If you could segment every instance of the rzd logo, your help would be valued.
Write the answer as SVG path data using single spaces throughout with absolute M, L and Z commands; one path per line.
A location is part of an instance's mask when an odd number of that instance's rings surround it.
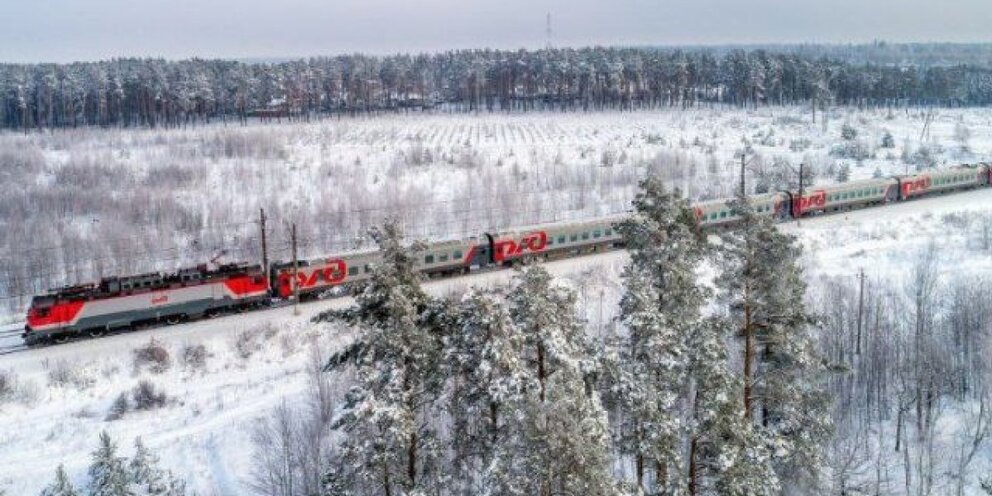
M 923 192 L 927 190 L 931 185 L 931 178 L 928 176 L 924 176 L 913 180 L 907 181 L 902 183 L 903 194 L 904 198 L 913 194 Z
M 505 240 L 494 242 L 494 262 L 502 262 L 508 258 L 522 255 L 526 253 L 535 253 L 544 250 L 547 245 L 547 234 L 543 231 L 537 231 L 526 235 L 518 241 L 514 240 Z
M 301 289 L 309 289 L 320 286 L 330 286 L 343 282 L 347 276 L 347 264 L 342 260 L 330 260 L 325 266 L 316 268 L 312 267 L 299 268 L 297 272 L 297 286 Z M 279 276 L 280 296 L 287 297 L 293 293 L 293 288 L 291 283 L 293 274 L 291 269 L 285 269 Z
M 815 208 L 823 208 L 826 204 L 826 195 L 825 191 L 816 191 L 813 195 L 797 198 L 795 204 L 797 214 L 801 214 L 806 211 Z

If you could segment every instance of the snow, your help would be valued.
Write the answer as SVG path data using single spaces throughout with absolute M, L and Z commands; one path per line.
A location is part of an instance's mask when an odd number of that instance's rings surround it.
M 290 306 L 0 356 L 0 369 L 17 375 L 17 395 L 0 402 L 0 484 L 10 494 L 35 494 L 53 477 L 56 465 L 63 463 L 76 482 L 81 481 L 100 430 L 107 430 L 129 456 L 133 438 L 138 435 L 162 457 L 161 467 L 179 472 L 200 495 L 244 494 L 251 453 L 250 425 L 284 399 L 296 401 L 304 388 L 307 349 L 315 338 L 327 349 L 343 344 L 351 337 L 336 325 L 308 323 L 311 317 L 324 310 L 350 305 L 350 297 L 303 304 L 298 316 Z M 845 117 L 834 115 L 825 134 L 818 125 L 792 124 L 780 117 L 800 115 L 802 110 L 767 110 L 739 113 L 710 110 L 622 114 L 538 115 L 365 119 L 281 127 L 250 127 L 249 132 L 270 131 L 290 143 L 288 161 L 304 172 L 278 183 L 294 202 L 322 197 L 316 173 L 330 161 L 343 171 L 361 156 L 367 182 L 350 184 L 364 194 L 389 191 L 387 183 L 426 188 L 434 199 L 448 198 L 477 180 L 478 170 L 446 165 L 398 168 L 395 177 L 388 166 L 397 149 L 419 139 L 449 154 L 469 145 L 484 157 L 481 169 L 494 168 L 501 157 L 508 168 L 519 160 L 519 173 L 552 174 L 555 154 L 564 153 L 563 166 L 575 171 L 593 170 L 597 176 L 620 173 L 624 167 L 597 168 L 603 150 L 616 150 L 647 161 L 662 150 L 683 150 L 702 164 L 707 153 L 676 144 L 700 136 L 715 148 L 723 178 L 734 173 L 732 155 L 743 133 L 762 131 L 778 121 L 774 146 L 754 144 L 768 155 L 780 152 L 798 161 L 804 154 L 788 151 L 788 140 L 807 135 L 823 156 Z M 862 267 L 870 277 L 896 276 L 911 267 L 917 253 L 932 243 L 940 250 L 942 271 L 952 277 L 992 273 L 992 258 L 982 242 L 983 221 L 992 211 L 992 190 L 985 189 L 782 224 L 784 230 L 797 235 L 806 248 L 805 261 L 811 282 L 822 276 L 854 276 Z M 620 251 L 549 263 L 550 271 L 578 291 L 588 326 L 596 333 L 613 324 L 620 288 L 618 276 L 627 256 Z M 930 131 L 946 144 L 939 161 L 978 160 L 992 156 L 992 111 L 980 110 L 942 110 Z M 171 397 L 165 408 L 148 412 L 129 412 L 118 421 L 105 421 L 106 412 L 116 396 L 131 389 L 142 379 L 150 379 Z M 852 111 L 849 120 L 875 118 L 859 126 L 861 134 L 877 138 L 882 129 L 891 129 L 898 145 L 919 135 L 920 117 L 897 113 L 893 120 Z M 138 144 L 128 164 L 165 151 L 144 148 L 160 131 L 84 131 L 77 145 L 101 149 L 107 132 Z M 610 194 L 610 182 L 601 182 L 582 206 L 552 216 L 595 215 L 601 205 L 620 208 L 633 192 L 626 182 Z M 430 281 L 424 286 L 433 294 L 457 294 L 469 286 L 486 287 L 508 282 L 510 271 L 492 271 L 449 280 Z M 160 374 L 134 368 L 131 351 L 153 339 L 167 348 L 172 356 L 172 367 Z M 958 121 L 968 122 L 973 131 L 970 155 L 958 156 L 947 143 Z M 178 359 L 184 346 L 202 343 L 210 353 L 203 371 L 184 367 Z M 852 177 L 869 177 L 876 166 L 897 173 L 904 164 L 881 157 L 852 168 Z M 202 186 L 213 189 L 233 178 L 234 164 L 222 161 Z M 255 335 L 260 349 L 245 359 L 236 350 L 236 341 L 245 334 Z M 236 206 L 224 215 L 250 212 L 255 205 L 226 192 L 216 199 Z M 202 130 L 165 132 L 167 139 L 182 142 L 221 131 Z M 77 385 L 52 386 L 51 374 L 60 368 L 72 371 Z M 248 176 L 270 174 L 263 169 L 270 162 L 247 162 Z M 176 195 L 194 203 L 197 191 L 177 191 Z M 4 334 L 0 328 L 0 350 L 17 340 Z M 54 162 L 67 151 L 46 151 Z M 654 134 L 664 135 L 666 144 L 656 144 Z M 512 175 L 521 186 L 533 181 Z M 437 224 L 437 234 L 450 225 Z

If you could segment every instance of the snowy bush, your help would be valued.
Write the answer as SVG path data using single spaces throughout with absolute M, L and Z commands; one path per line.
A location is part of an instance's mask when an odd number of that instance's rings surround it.
M 115 421 L 121 419 L 126 414 L 130 407 L 128 396 L 127 392 L 121 392 L 115 399 L 111 405 L 105 418 L 106 421 Z
M 811 139 L 804 137 L 793 139 L 789 140 L 789 147 L 790 151 L 798 153 L 806 150 L 813 144 Z
M 50 363 L 46 360 L 45 364 L 48 369 L 48 377 L 50 386 L 55 387 L 73 387 L 80 390 L 88 388 L 94 385 L 96 380 L 88 371 L 76 364 L 71 363 L 65 360 L 58 360 L 54 363 Z
M 171 366 L 171 357 L 167 349 L 157 342 L 152 337 L 147 344 L 133 350 L 133 362 L 135 370 L 140 370 L 148 365 L 150 371 L 157 374 L 168 370 Z
M 934 168 L 937 164 L 937 160 L 935 156 L 935 151 L 932 147 L 925 145 L 920 145 L 914 153 L 909 158 L 909 163 L 915 165 L 916 170 L 919 171 L 930 168 Z
M 843 124 L 841 131 L 841 137 L 846 141 L 852 141 L 858 137 L 858 131 L 854 127 L 848 124 Z
M 895 141 L 893 135 L 889 131 L 885 131 L 882 138 L 881 143 L 882 148 L 890 149 L 895 148 Z
M 969 127 L 961 122 L 955 124 L 954 133 L 954 139 L 958 142 L 961 152 L 969 152 L 969 143 L 972 133 Z
M 155 384 L 147 380 L 143 380 L 132 390 L 131 399 L 135 410 L 150 410 L 159 408 L 165 405 L 167 399 L 167 395 L 156 387 Z
M 276 328 L 268 323 L 265 325 L 252 328 L 237 333 L 232 344 L 233 349 L 240 358 L 247 359 L 262 349 L 263 342 L 271 338 L 277 334 Z
M 182 365 L 187 368 L 195 370 L 201 370 L 205 368 L 208 355 L 205 345 L 201 344 L 197 344 L 193 345 L 187 345 L 183 347 L 181 354 Z
M 860 140 L 853 140 L 835 145 L 831 150 L 830 154 L 834 157 L 851 159 L 859 161 L 863 161 L 872 158 L 873 154 L 873 150 L 864 142 Z
M 16 375 L 14 372 L 6 370 L 0 370 L 0 404 L 1 404 L 13 398 L 17 387 L 17 380 Z

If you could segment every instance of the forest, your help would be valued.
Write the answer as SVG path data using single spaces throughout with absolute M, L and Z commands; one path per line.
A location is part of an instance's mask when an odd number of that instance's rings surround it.
M 885 107 L 919 105 L 942 106 L 986 105 L 992 102 L 992 70 L 981 44 L 947 59 L 940 46 L 898 46 L 904 49 L 823 47 L 811 46 L 776 48 L 552 48 L 537 50 L 463 50 L 429 54 L 378 56 L 357 54 L 272 62 L 209 60 L 122 59 L 64 64 L 0 64 L 0 127 L 20 130 L 95 126 L 182 126 L 213 121 L 246 121 L 251 118 L 304 120 L 325 115 L 434 109 L 460 112 L 558 110 L 562 111 L 629 110 L 719 103 L 745 107 L 765 105 L 830 104 Z

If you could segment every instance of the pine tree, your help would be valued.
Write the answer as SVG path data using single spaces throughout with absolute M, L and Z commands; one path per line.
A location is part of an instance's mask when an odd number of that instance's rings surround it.
M 55 481 L 41 492 L 41 496 L 79 496 L 79 493 L 75 489 L 68 477 L 65 471 L 64 466 L 60 464 L 56 471 Z
M 358 294 L 355 308 L 321 317 L 343 319 L 356 325 L 360 334 L 355 345 L 339 363 L 350 362 L 356 365 L 359 383 L 347 395 L 344 411 L 333 424 L 348 433 L 343 447 L 345 463 L 353 470 L 346 474 L 354 488 L 367 488 L 375 493 L 389 495 L 413 492 L 432 483 L 434 474 L 424 469 L 431 466 L 438 448 L 429 420 L 429 408 L 437 394 L 438 382 L 437 373 L 440 335 L 431 324 L 431 300 L 421 288 L 414 261 L 423 247 L 419 243 L 407 248 L 401 244 L 401 234 L 395 224 L 387 223 L 384 227 L 371 232 L 382 254 L 382 262 L 373 267 L 370 279 Z
M 151 494 L 159 494 L 163 496 L 184 496 L 187 494 L 185 481 L 177 477 L 170 471 L 165 474 L 164 479 L 165 481 L 162 487 L 162 491 L 158 493 L 148 493 Z
M 778 477 L 772 469 L 769 452 L 753 426 L 741 414 L 739 399 L 742 386 L 740 378 L 729 369 L 726 342 L 727 323 L 718 318 L 709 318 L 702 323 L 688 340 L 687 347 L 693 351 L 688 367 L 687 375 L 692 378 L 691 409 L 688 431 L 688 464 L 687 489 L 689 494 L 698 494 L 773 495 L 779 492 Z
M 466 492 L 471 493 L 474 485 L 491 477 L 486 471 L 494 468 L 493 460 L 497 453 L 507 453 L 507 444 L 520 424 L 517 412 L 522 408 L 529 378 L 521 352 L 523 336 L 514 326 L 500 293 L 488 292 L 469 292 L 458 306 L 455 330 L 446 336 L 444 363 L 445 375 L 449 384 L 444 402 L 451 417 L 455 471 Z M 499 474 L 494 478 L 503 479 L 506 474 Z
M 125 458 L 117 456 L 117 447 L 105 431 L 100 433 L 99 447 L 92 454 L 92 463 L 88 472 L 90 476 L 89 495 L 94 496 L 131 496 L 135 495 L 128 472 L 125 465 Z
M 794 238 L 779 232 L 767 217 L 756 215 L 747 198 L 737 198 L 731 206 L 742 221 L 721 236 L 721 274 L 716 282 L 729 309 L 731 329 L 743 339 L 743 388 L 741 394 L 744 417 L 755 429 L 771 451 L 775 469 L 781 480 L 795 482 L 804 477 L 815 477 L 819 458 L 819 446 L 829 435 L 828 401 L 822 382 L 825 368 L 815 352 L 812 331 L 813 318 L 805 311 L 805 287 L 799 262 L 800 250 Z
M 519 418 L 525 429 L 514 442 L 521 451 L 497 457 L 497 469 L 490 472 L 510 474 L 524 472 L 532 481 L 528 494 L 579 494 L 600 495 L 613 493 L 613 483 L 609 470 L 610 459 L 607 451 L 609 440 L 608 421 L 591 374 L 594 365 L 582 324 L 577 318 L 575 294 L 566 288 L 554 285 L 548 272 L 539 266 L 531 266 L 517 274 L 510 290 L 510 312 L 518 330 L 524 337 L 524 354 L 527 359 L 529 372 L 536 389 L 527 399 L 527 403 Z
M 168 483 L 165 479 L 164 475 L 158 465 L 158 457 L 144 446 L 140 437 L 136 437 L 134 442 L 135 446 L 135 452 L 128 465 L 132 482 L 144 491 L 147 495 L 159 495 L 166 494 L 168 487 Z
M 621 319 L 627 330 L 616 354 L 618 362 L 613 368 L 612 395 L 616 405 L 623 413 L 615 444 L 621 452 L 634 457 L 637 485 L 648 490 L 645 478 L 647 470 L 653 471 L 655 490 L 670 493 L 692 488 L 691 475 L 685 473 L 682 444 L 685 436 L 695 439 L 699 434 L 690 434 L 685 430 L 694 424 L 686 421 L 683 405 L 692 403 L 690 392 L 697 378 L 688 374 L 695 349 L 686 341 L 697 334 L 702 306 L 708 293 L 698 282 L 698 269 L 704 254 L 704 243 L 689 203 L 677 191 L 667 192 L 659 180 L 650 176 L 641 183 L 641 191 L 634 200 L 635 214 L 616 226 L 632 258 L 623 275 L 626 292 L 620 302 Z M 687 467 L 694 470 L 696 460 L 690 459 Z

